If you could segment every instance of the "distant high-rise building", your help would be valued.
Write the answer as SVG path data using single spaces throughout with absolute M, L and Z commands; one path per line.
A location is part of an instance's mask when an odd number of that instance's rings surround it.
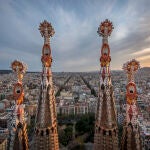
M 94 150 L 117 150 L 118 148 L 118 135 L 117 122 L 115 105 L 113 92 L 112 81 L 111 83 L 110 63 L 111 59 L 110 54 L 110 50 L 108 42 L 108 36 L 110 36 L 113 29 L 112 21 L 111 23 L 107 18 L 104 22 L 102 22 L 97 31 L 99 35 L 103 37 L 102 44 L 100 61 L 101 65 L 100 75 L 99 96 L 98 100 L 96 118 L 95 125 L 94 144 Z
M 42 56 L 41 58 L 43 70 L 42 71 L 41 88 L 40 93 L 40 97 L 38 103 L 35 126 L 34 141 L 33 149 L 36 150 L 59 150 L 58 136 L 57 129 L 57 122 L 55 100 L 54 90 L 53 86 L 52 77 L 52 73 L 51 69 L 52 59 L 50 44 L 50 36 L 51 38 L 54 34 L 54 30 L 50 23 L 46 21 L 45 21 L 40 24 L 39 29 L 42 36 L 43 38 L 44 36 L 44 43 L 42 51 Z
M 136 73 L 139 68 L 139 62 L 133 59 L 125 64 L 124 64 L 123 68 L 126 72 L 128 80 L 126 90 L 126 115 L 125 124 L 123 128 L 123 133 L 121 143 L 121 150 L 141 150 L 142 148 L 140 136 L 138 123 L 137 120 L 137 116 L 138 114 L 136 102 L 137 102 L 137 94 L 136 85 L 134 82 L 134 77 L 135 71 Z
M 27 133 L 26 124 L 24 116 L 24 107 L 23 102 L 24 98 L 24 94 L 22 81 L 24 73 L 25 73 L 27 68 L 25 64 L 19 61 L 14 61 L 11 66 L 13 71 L 16 73 L 18 81 L 14 85 L 13 93 L 15 101 L 16 102 L 13 108 L 13 110 L 12 117 L 10 114 L 10 120 L 9 127 L 8 127 L 10 131 L 9 146 L 8 144 L 9 150 L 27 150 L 29 149 L 28 142 L 28 138 Z

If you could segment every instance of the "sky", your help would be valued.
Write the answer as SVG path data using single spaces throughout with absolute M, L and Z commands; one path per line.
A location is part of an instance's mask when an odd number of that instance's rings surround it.
M 28 71 L 41 71 L 42 66 L 41 61 L 41 57 L 43 42 L 44 41 L 40 34 L 39 30 L 38 30 L 40 22 L 46 20 L 51 23 L 55 31 L 54 36 L 50 39 L 53 59 L 52 70 L 56 72 L 66 71 L 67 72 L 75 72 L 79 71 L 83 72 L 88 71 L 98 71 L 100 68 L 100 64 L 99 60 L 100 56 L 100 51 L 102 44 L 102 37 L 98 37 L 97 30 L 101 22 L 107 19 L 113 22 L 114 29 L 109 39 L 109 44 L 111 51 L 111 70 L 121 70 L 123 65 L 125 62 L 134 58 L 140 61 L 141 67 L 150 67 L 150 0 L 0 0 L 0 69 L 10 69 L 11 62 L 17 59 L 22 61 L 28 65 Z

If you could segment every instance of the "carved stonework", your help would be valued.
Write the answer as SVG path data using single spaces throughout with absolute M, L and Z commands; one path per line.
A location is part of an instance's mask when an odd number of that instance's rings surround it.
M 97 32 L 100 36 L 105 37 L 103 36 L 107 36 L 107 37 L 111 35 L 112 30 L 114 29 L 112 22 L 111 22 L 107 19 L 101 23 L 99 27 Z
M 137 108 L 136 104 L 137 98 L 136 84 L 134 82 L 134 77 L 135 71 L 136 73 L 139 68 L 139 62 L 134 59 L 128 62 L 123 65 L 123 69 L 124 69 L 127 75 L 128 81 L 126 89 L 126 102 L 127 100 L 126 107 L 126 115 L 125 124 L 123 128 L 122 140 L 121 145 L 121 150 L 141 150 L 142 148 L 140 136 L 137 119 L 138 111 L 137 113 Z
M 59 146 L 57 128 L 57 121 L 55 101 L 55 95 L 53 87 L 52 79 L 52 75 L 51 68 L 52 60 L 50 44 L 49 38 L 54 35 L 54 30 L 49 22 L 45 21 L 41 23 L 39 29 L 41 33 L 42 37 L 44 37 L 44 43 L 42 51 L 42 55 L 41 60 L 43 68 L 42 73 L 42 79 L 41 84 L 40 95 L 39 99 L 38 104 L 36 119 L 35 131 L 34 136 L 34 144 L 32 148 L 34 150 L 59 150 Z
M 23 105 L 24 93 L 22 83 L 23 76 L 26 71 L 27 67 L 24 63 L 21 62 L 16 60 L 11 65 L 12 69 L 17 76 L 18 81 L 15 83 L 13 91 L 14 98 L 16 102 L 16 103 L 13 109 L 14 109 L 13 112 L 10 125 L 10 131 L 9 148 L 11 150 L 27 150 L 29 149 L 28 142 L 28 138 L 27 134 L 26 123 L 24 119 L 24 109 Z
M 100 27 L 98 29 L 98 34 L 103 37 L 101 52 L 100 62 L 101 66 L 100 77 L 100 86 L 98 102 L 97 107 L 96 120 L 95 125 L 94 144 L 94 150 L 118 150 L 118 133 L 116 117 L 115 103 L 114 100 L 112 85 L 111 81 L 110 66 L 111 57 L 110 56 L 110 50 L 107 37 L 110 36 L 112 31 L 113 27 L 112 23 L 108 20 L 106 19 L 105 21 L 101 23 Z

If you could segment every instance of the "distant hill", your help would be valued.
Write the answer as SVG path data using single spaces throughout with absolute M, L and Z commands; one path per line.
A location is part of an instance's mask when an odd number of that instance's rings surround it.
M 8 74 L 12 72 L 12 70 L 0 70 L 0 74 Z
M 140 68 L 140 72 L 143 72 L 150 73 L 150 67 L 142 67 L 144 68 Z M 12 73 L 12 70 L 0 70 L 0 74 L 7 74 Z M 27 73 L 41 73 L 37 71 L 38 72 L 31 71 L 27 71 Z M 85 72 L 86 73 L 97 73 L 100 71 L 93 71 L 91 72 Z M 124 70 L 112 70 L 112 72 L 119 72 Z M 66 73 L 64 72 L 53 72 L 56 73 Z M 72 72 L 65 72 L 68 73 L 74 73 Z M 82 73 L 80 72 L 73 72 L 76 73 Z M 84 73 L 84 72 L 83 72 L 83 73 Z
M 143 71 L 150 71 L 150 67 L 144 67 L 139 70 Z
M 12 70 L 0 70 L 0 74 L 7 74 L 12 73 Z M 26 71 L 28 72 L 26 73 L 40 73 L 38 72 Z
M 139 70 L 137 74 L 139 75 L 143 74 L 141 75 L 144 76 L 146 75 L 146 76 L 150 74 L 150 67 L 144 67 L 140 69 Z

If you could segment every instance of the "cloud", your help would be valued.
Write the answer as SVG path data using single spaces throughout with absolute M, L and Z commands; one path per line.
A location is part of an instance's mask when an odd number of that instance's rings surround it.
M 99 1 L 95 0 L 91 2 L 90 0 L 82 1 L 55 1 L 54 0 L 50 1 L 47 0 L 43 1 L 38 0 L 36 1 L 24 1 L 14 0 L 16 1 L 8 0 L 6 1 L 2 0 L 0 7 L 0 18 L 1 22 L 0 35 L 0 57 L 0 69 L 8 69 L 10 63 L 13 59 L 18 58 L 23 59 L 28 65 L 29 70 L 37 71 L 41 69 L 41 64 L 40 59 L 43 40 L 38 30 L 39 23 L 45 19 L 51 22 L 55 30 L 55 35 L 51 39 L 51 44 L 53 59 L 53 71 L 89 71 L 98 70 L 99 66 L 99 62 L 101 43 L 102 38 L 97 35 L 97 29 L 101 21 L 102 21 L 106 18 L 110 19 L 113 23 L 115 28 L 109 40 L 111 51 L 111 55 L 112 59 L 111 66 L 112 69 L 121 69 L 124 62 L 128 61 L 128 59 L 137 58 L 145 64 L 150 66 L 150 62 L 145 56 L 148 52 L 150 45 L 149 39 L 150 37 L 150 8 L 149 10 L 150 2 L 146 0 L 142 0 L 132 1 L 133 0 L 123 1 L 115 0 L 113 1 L 109 0 L 107 1 L 103 0 Z
M 138 60 L 148 60 L 146 59 L 150 60 L 150 55 L 148 55 L 146 56 L 138 57 Z
M 145 48 L 147 49 L 144 49 L 140 51 L 132 53 L 131 55 L 141 55 L 145 54 L 150 53 L 150 48 Z

